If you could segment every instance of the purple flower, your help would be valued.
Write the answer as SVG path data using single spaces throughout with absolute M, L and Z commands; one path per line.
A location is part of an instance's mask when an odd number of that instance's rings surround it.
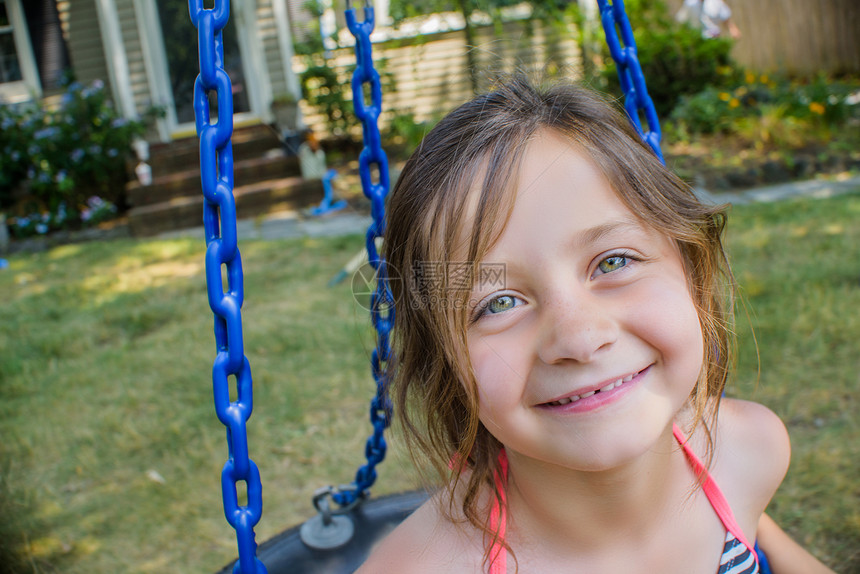
M 34 137 L 38 140 L 40 140 L 54 137 L 58 132 L 58 128 L 51 126 L 52 127 L 47 127 L 38 131 L 34 133 Z
M 119 152 L 115 149 L 111 148 L 112 149 L 108 149 L 107 153 L 108 157 L 115 158 L 113 157 L 117 157 L 118 153 Z
M 35 230 L 40 234 L 46 234 L 48 230 L 48 226 L 42 223 L 40 223 L 35 226 Z
M 80 215 L 81 220 L 86 222 L 90 220 L 92 216 L 92 213 L 90 209 L 86 208 L 85 208 L 81 210 Z
M 85 153 L 82 149 L 76 148 L 78 149 L 73 150 L 70 155 L 71 160 L 75 163 L 79 163 L 83 158 L 85 154 Z

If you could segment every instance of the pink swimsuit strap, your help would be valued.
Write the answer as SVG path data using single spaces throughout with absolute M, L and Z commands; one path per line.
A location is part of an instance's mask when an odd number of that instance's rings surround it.
M 707 498 L 726 530 L 732 534 L 755 555 L 755 551 L 753 545 L 749 543 L 737 522 L 728 503 L 719 487 L 707 470 L 702 462 L 689 446 L 686 437 L 677 425 L 673 423 L 673 434 L 683 449 L 695 473 L 699 476 L 703 476 L 702 488 Z
M 731 533 L 756 556 L 754 548 L 748 541 L 740 528 L 724 495 L 703 464 L 688 445 L 687 439 L 678 426 L 673 423 L 673 434 L 683 450 L 695 473 L 704 477 L 702 488 L 706 496 L 721 522 L 727 531 Z M 490 566 L 487 574 L 505 574 L 507 570 L 507 553 L 502 543 L 505 539 L 506 527 L 506 486 L 508 474 L 508 461 L 505 450 L 501 449 L 498 460 L 500 466 L 494 476 L 496 486 L 501 498 L 501 505 L 496 501 L 493 505 L 490 515 L 490 527 L 492 531 L 497 533 L 497 538 L 492 545 L 490 553 Z
M 492 546 L 489 557 L 490 563 L 488 574 L 506 574 L 507 568 L 506 564 L 507 552 L 502 543 L 505 539 L 506 533 L 506 511 L 507 507 L 506 492 L 506 486 L 508 475 L 508 461 L 504 447 L 499 453 L 497 470 L 494 474 L 495 485 L 501 499 L 501 506 L 498 500 L 494 501 L 490 515 L 490 529 L 497 534 Z

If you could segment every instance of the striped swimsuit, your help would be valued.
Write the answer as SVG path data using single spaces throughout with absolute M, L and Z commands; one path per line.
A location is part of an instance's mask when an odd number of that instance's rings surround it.
M 717 574 L 759 574 L 758 558 L 753 546 L 745 537 L 736 521 L 725 497 L 700 460 L 687 444 L 687 440 L 677 425 L 673 425 L 673 432 L 676 439 L 682 447 L 693 469 L 697 474 L 702 473 L 705 478 L 702 484 L 703 491 L 726 530 L 726 536 Z M 506 502 L 505 484 L 507 479 L 508 463 L 505 452 L 503 449 L 499 456 L 500 470 L 494 477 L 502 499 L 502 505 L 494 504 L 490 517 L 490 527 L 498 533 L 499 540 L 504 540 L 506 525 L 504 506 Z M 492 547 L 490 553 L 491 561 L 488 574 L 505 574 L 507 570 L 507 552 L 503 545 L 497 541 Z

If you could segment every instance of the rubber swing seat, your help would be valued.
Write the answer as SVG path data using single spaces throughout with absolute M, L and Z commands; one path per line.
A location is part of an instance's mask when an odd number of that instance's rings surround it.
M 300 525 L 290 528 L 261 544 L 257 550 L 257 556 L 267 568 L 268 574 L 352 574 L 366 560 L 372 548 L 428 498 L 428 493 L 422 490 L 369 499 L 347 514 L 353 521 L 354 533 L 350 541 L 340 547 L 330 550 L 318 550 L 305 546 L 300 537 Z M 220 570 L 216 574 L 231 574 L 235 559 Z

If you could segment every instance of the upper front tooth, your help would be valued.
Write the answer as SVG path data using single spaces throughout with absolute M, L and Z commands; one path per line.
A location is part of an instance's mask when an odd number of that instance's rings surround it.
M 632 379 L 634 375 L 632 374 L 623 378 L 623 382 L 628 382 Z
M 614 382 L 600 389 L 601 392 L 604 392 L 609 391 L 613 389 L 619 384 L 621 384 L 621 380 Z

